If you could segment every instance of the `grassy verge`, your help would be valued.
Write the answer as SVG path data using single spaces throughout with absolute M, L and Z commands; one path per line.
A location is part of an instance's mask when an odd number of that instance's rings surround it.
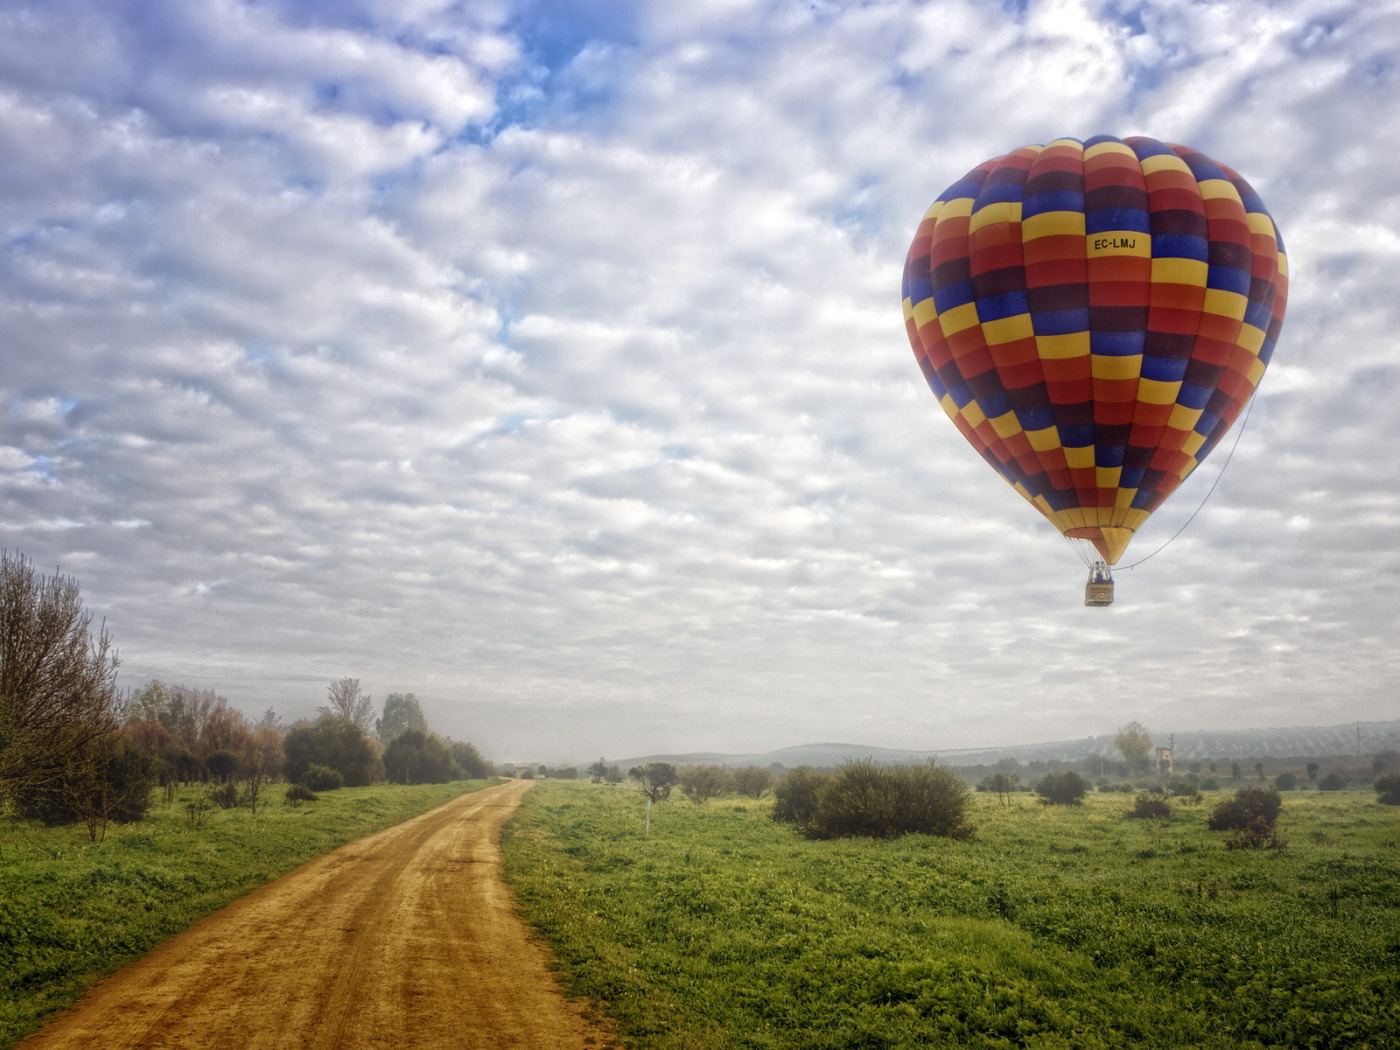
M 0 817 L 0 1047 L 9 1047 L 39 1025 L 44 1017 L 74 1001 L 87 987 L 203 916 L 302 863 L 347 842 L 403 821 L 493 780 L 436 785 L 348 788 L 321 794 L 317 801 L 290 808 L 273 788 L 274 802 L 255 816 L 247 810 L 214 811 L 203 828 L 190 827 L 183 796 L 166 806 L 154 804 L 146 820 L 132 826 L 112 826 L 104 842 L 91 843 L 82 827 L 47 829 Z
M 1124 819 L 1131 798 L 1098 795 L 1081 807 L 1043 807 L 1023 797 L 1007 809 L 990 796 L 974 797 L 977 841 L 966 843 L 916 836 L 894 841 L 809 842 L 767 819 L 767 804 L 724 799 L 700 808 L 676 799 L 653 810 L 651 838 L 642 839 L 643 802 L 634 789 L 547 781 L 529 795 L 505 835 L 507 871 L 526 916 L 554 946 L 573 991 L 602 1001 L 637 1050 L 703 1048 L 1207 1048 L 1314 1047 L 1356 1050 L 1400 1046 L 1400 810 L 1378 806 L 1369 792 L 1289 793 L 1281 823 L 1283 851 L 1230 851 L 1204 826 L 1212 798 L 1162 824 Z

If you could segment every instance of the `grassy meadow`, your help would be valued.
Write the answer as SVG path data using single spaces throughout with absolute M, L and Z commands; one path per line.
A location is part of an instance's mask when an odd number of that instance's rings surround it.
M 282 800 L 285 784 L 267 789 L 270 804 L 255 814 L 247 809 L 208 810 L 203 827 L 193 827 L 187 807 L 200 789 L 189 787 L 169 802 L 156 801 L 142 823 L 110 826 L 104 841 L 91 842 L 83 825 L 51 829 L 0 816 L 0 1048 L 10 1047 L 51 1013 L 71 1003 L 92 984 L 209 913 L 308 860 L 355 839 L 410 818 L 495 780 L 414 786 L 380 785 L 321 793 L 317 801 L 288 807 Z
M 979 831 L 971 843 L 915 835 L 897 840 L 810 841 L 767 818 L 770 803 L 726 797 L 698 807 L 679 797 L 653 808 L 650 838 L 643 838 L 644 801 L 635 787 L 546 780 L 529 794 L 505 834 L 507 873 L 526 916 L 554 948 L 570 989 L 603 1002 L 636 1050 L 711 1048 L 1194 1048 L 1308 1047 L 1371 1050 L 1400 1046 L 1400 809 L 1378 805 L 1372 792 L 1284 792 L 1283 850 L 1226 850 L 1226 835 L 1205 830 L 1208 813 L 1229 792 L 1207 793 L 1195 807 L 1173 800 L 1174 816 L 1164 823 L 1125 819 L 1132 796 L 1096 794 L 1079 807 L 1047 807 L 1022 794 L 1004 808 L 993 795 L 974 795 L 970 814 Z

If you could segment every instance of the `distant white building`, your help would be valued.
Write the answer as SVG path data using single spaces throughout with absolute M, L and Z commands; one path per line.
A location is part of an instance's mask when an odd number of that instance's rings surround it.
M 1173 763 L 1173 747 L 1155 747 L 1156 768 L 1165 773 L 1170 773 L 1174 772 Z

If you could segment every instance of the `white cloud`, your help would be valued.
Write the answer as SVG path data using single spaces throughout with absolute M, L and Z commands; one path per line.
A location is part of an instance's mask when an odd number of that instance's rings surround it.
M 250 709 L 310 713 L 329 678 L 352 673 L 377 694 L 413 689 L 451 730 L 518 757 L 776 746 L 817 738 L 939 748 L 1106 732 L 1132 717 L 1187 728 L 1386 717 L 1396 611 L 1388 592 L 1400 476 L 1379 449 L 1395 431 L 1392 271 L 1396 245 L 1394 14 L 1358 5 L 1320 17 L 1305 4 L 1032 3 L 1017 17 L 987 3 L 644 6 L 593 24 L 585 10 L 475 5 L 152 4 L 138 15 L 72 0 L 5 10 L 0 38 L 0 335 L 7 347 L 0 452 L 0 544 L 74 570 L 121 643 L 126 674 L 215 687 Z M 1079 607 L 1077 556 L 965 446 L 921 384 L 899 317 L 899 272 L 913 227 L 932 197 L 978 161 L 1027 142 L 1104 131 L 1187 140 L 1247 174 L 1283 225 L 1295 277 L 1284 341 L 1229 471 L 1183 537 L 1120 581 L 1120 603 L 1103 612 Z M 1186 522 L 1218 473 L 1223 447 L 1143 531 L 1129 557 L 1150 554 Z

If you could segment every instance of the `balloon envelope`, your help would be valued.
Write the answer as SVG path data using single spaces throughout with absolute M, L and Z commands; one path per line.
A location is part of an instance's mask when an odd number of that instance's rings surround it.
M 1138 527 L 1214 448 L 1250 398 L 1273 353 L 1286 303 L 1287 261 L 1277 228 L 1255 191 L 1234 171 L 1191 149 L 1146 138 L 1097 137 L 1024 147 L 979 165 L 940 195 L 921 221 L 906 260 L 903 283 L 904 313 L 913 350 L 931 389 L 962 434 L 1004 478 L 1065 535 L 1089 540 L 1110 565 L 1117 562 Z

